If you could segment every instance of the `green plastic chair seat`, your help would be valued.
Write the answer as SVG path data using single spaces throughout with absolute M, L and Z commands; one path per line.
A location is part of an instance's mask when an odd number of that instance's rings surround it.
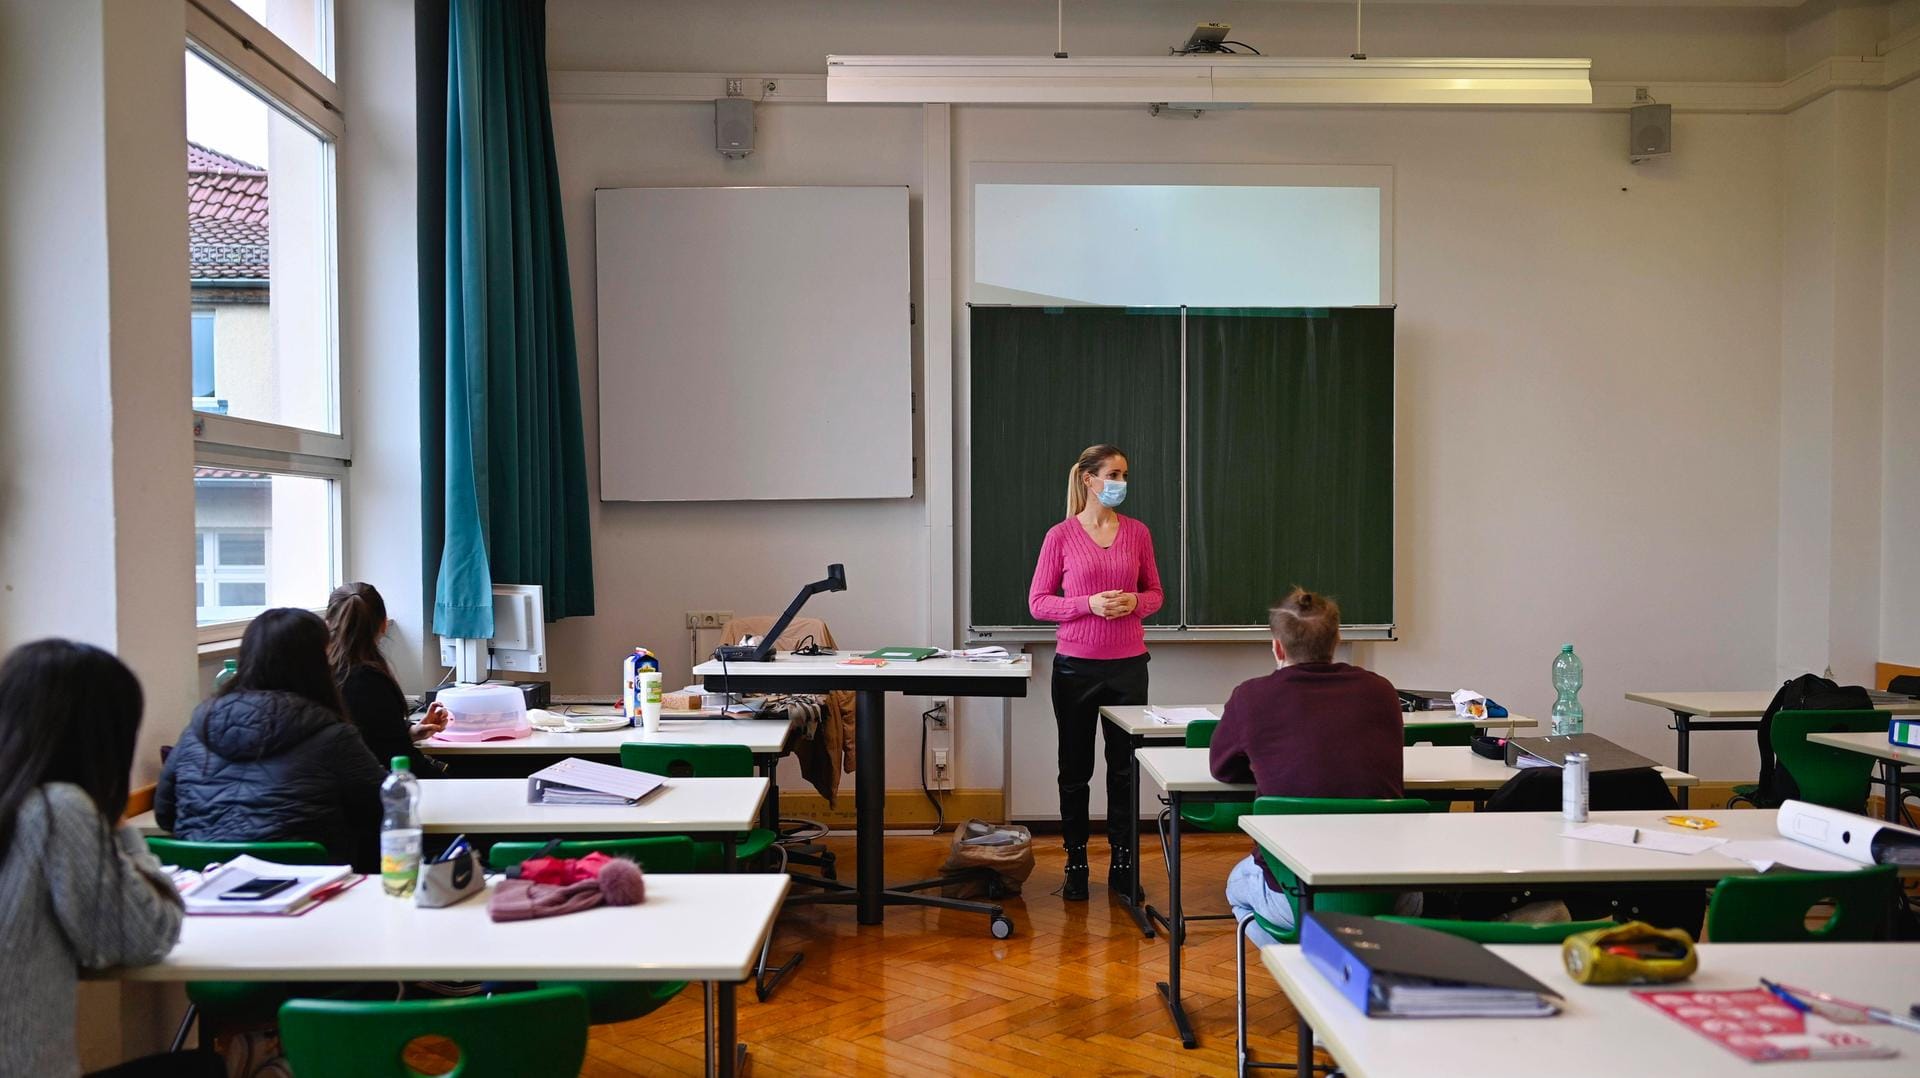
M 598 1025 L 628 1021 L 645 1016 L 665 1004 L 686 987 L 688 982 L 579 982 L 540 982 L 540 987 L 576 991 L 587 1003 L 589 1024 Z M 685 836 L 653 836 L 638 838 L 561 842 L 550 851 L 551 856 L 575 858 L 598 852 L 634 861 L 649 873 L 673 874 L 697 871 L 698 847 L 702 845 Z M 548 849 L 548 842 L 500 842 L 489 851 L 489 867 L 502 872 Z
M 185 984 L 188 1000 L 200 1011 L 202 1022 L 221 1029 L 271 1025 L 281 1005 L 290 999 L 335 991 L 340 987 L 297 982 L 195 981 Z M 145 840 L 149 850 L 163 864 L 196 871 L 246 855 L 282 864 L 313 865 L 329 863 L 330 857 L 325 847 L 318 842 L 194 842 L 153 835 Z
M 628 744 L 622 745 L 621 766 L 669 777 L 750 777 L 755 769 L 751 751 L 743 745 Z M 736 858 L 743 862 L 758 858 L 778 841 L 778 834 L 768 829 L 756 828 L 741 835 L 736 844 Z M 689 871 L 718 871 L 724 862 L 724 852 L 718 842 L 696 843 L 696 867 Z
M 1899 892 L 1898 867 L 1888 863 L 1845 872 L 1771 873 L 1759 876 L 1723 878 L 1713 891 L 1707 912 L 1706 935 L 1711 942 L 1773 942 L 1874 941 L 1886 938 L 1889 914 Z M 1804 923 L 1808 908 L 1827 900 L 1835 904 L 1833 917 L 1818 929 L 1809 930 Z
M 1779 766 L 1788 770 L 1799 789 L 1799 800 L 1857 814 L 1864 813 L 1877 761 L 1868 755 L 1808 742 L 1808 734 L 1818 732 L 1875 732 L 1885 734 L 1891 722 L 1887 711 L 1867 710 L 1809 711 L 1779 711 L 1772 721 L 1769 738 Z
M 1548 923 L 1493 922 L 1383 915 L 1378 920 L 1432 929 L 1484 944 L 1558 944 L 1573 935 L 1588 931 L 1613 927 L 1617 922 L 1606 920 Z
M 419 1078 L 402 1058 L 407 1044 L 422 1036 L 442 1036 L 458 1047 L 461 1061 L 452 1073 L 462 1078 L 575 1078 L 585 1061 L 588 1036 L 589 1004 L 577 990 L 544 988 L 526 992 L 473 998 L 395 1002 L 353 1002 L 299 999 L 288 1002 L 279 1012 L 280 1037 L 291 1069 L 302 1078 Z
M 1181 815 L 1182 824 L 1208 833 L 1221 833 L 1238 831 L 1240 818 L 1250 810 L 1252 800 L 1204 803 L 1182 806 Z M 1184 745 L 1189 748 L 1209 746 L 1220 720 L 1195 720 L 1185 728 Z
M 1414 813 L 1434 811 L 1434 806 L 1419 798 L 1366 799 L 1279 797 L 1260 797 L 1253 800 L 1251 815 L 1314 815 Z M 1371 916 L 1390 914 L 1397 900 L 1395 894 L 1322 892 L 1315 896 L 1315 910 Z M 1254 917 L 1259 926 L 1277 941 L 1283 943 L 1298 943 L 1299 909 L 1293 891 L 1298 887 L 1297 877 L 1277 858 L 1262 847 L 1261 857 L 1274 878 L 1281 886 L 1295 915 L 1295 927 L 1283 929 L 1255 913 Z

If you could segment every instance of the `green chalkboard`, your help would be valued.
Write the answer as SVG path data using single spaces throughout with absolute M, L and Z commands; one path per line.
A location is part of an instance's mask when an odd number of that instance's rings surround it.
M 1392 624 L 1394 421 L 1393 310 L 1382 308 L 1320 310 L 1188 310 L 1186 331 L 1188 387 L 1188 626 L 1265 625 L 1269 606 L 1296 584 L 1335 598 L 1347 625 Z
M 971 310 L 971 624 L 977 626 L 1025 626 L 1034 624 L 1026 598 L 1045 531 L 1066 517 L 1067 474 L 1081 450 L 1095 443 L 1113 443 L 1128 454 L 1130 480 L 1127 501 L 1119 511 L 1143 521 L 1153 534 L 1167 603 L 1148 625 L 1179 626 L 1181 590 L 1178 556 L 1180 512 L 1180 311 L 1176 309 L 980 307 Z
M 1082 447 L 1111 441 L 1128 453 L 1132 480 L 1123 512 L 1145 522 L 1152 532 L 1168 602 L 1149 627 L 1202 629 L 1265 626 L 1268 606 L 1295 583 L 1337 598 L 1348 626 L 1392 625 L 1394 417 L 1393 311 L 1389 308 L 1279 309 L 1157 309 L 981 307 L 970 311 L 970 626 L 977 629 L 1032 627 L 1026 598 L 1042 537 L 1065 514 L 1066 472 Z

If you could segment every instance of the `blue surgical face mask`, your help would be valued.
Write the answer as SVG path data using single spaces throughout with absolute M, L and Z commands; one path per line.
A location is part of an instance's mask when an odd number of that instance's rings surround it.
M 1127 490 L 1127 482 L 1120 480 L 1104 480 L 1102 488 L 1096 495 L 1097 500 L 1104 506 L 1110 508 L 1115 508 L 1124 502 Z

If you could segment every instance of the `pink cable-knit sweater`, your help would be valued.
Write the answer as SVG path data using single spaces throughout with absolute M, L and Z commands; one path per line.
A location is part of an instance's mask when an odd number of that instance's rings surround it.
M 1143 620 L 1162 608 L 1164 596 L 1148 527 L 1133 518 L 1120 515 L 1116 538 L 1109 548 L 1096 545 L 1076 518 L 1070 517 L 1051 528 L 1044 539 L 1030 590 L 1029 609 L 1037 619 L 1059 623 L 1057 634 L 1058 654 L 1069 657 L 1102 660 L 1131 658 L 1145 653 Z M 1125 617 L 1106 619 L 1090 612 L 1088 597 L 1112 589 L 1134 593 L 1139 597 L 1135 610 Z

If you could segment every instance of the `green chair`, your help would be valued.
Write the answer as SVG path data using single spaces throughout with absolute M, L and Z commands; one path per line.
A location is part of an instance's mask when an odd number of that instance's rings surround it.
M 1891 721 L 1889 712 L 1872 710 L 1778 711 L 1769 729 L 1768 741 L 1774 752 L 1776 768 L 1785 768 L 1800 789 L 1799 800 L 1863 814 L 1876 763 L 1870 756 L 1806 742 L 1806 735 L 1815 732 L 1886 732 Z M 1741 801 L 1759 808 L 1776 808 L 1778 803 L 1762 805 L 1755 798 L 1759 788 L 1757 784 L 1737 784 L 1728 806 Z
M 1246 1035 L 1246 937 L 1249 926 L 1255 923 L 1280 943 L 1297 943 L 1299 879 L 1277 858 L 1262 847 L 1259 854 L 1294 910 L 1294 928 L 1283 928 L 1256 914 L 1240 920 L 1236 930 L 1236 1056 L 1240 1075 L 1254 1067 L 1290 1066 L 1250 1061 Z M 1252 815 L 1323 815 L 1424 813 L 1436 810 L 1432 804 L 1419 798 L 1367 799 L 1288 797 L 1257 797 L 1248 812 Z M 1332 893 L 1317 894 L 1315 910 L 1375 916 L 1390 914 L 1398 896 L 1388 893 Z
M 323 990 L 313 985 L 287 982 L 197 981 L 185 985 L 189 1004 L 172 1043 L 172 1051 L 181 1051 L 197 1018 L 201 1023 L 203 1043 L 212 1043 L 206 1027 L 221 1030 L 271 1025 L 281 1005 L 294 996 Z M 246 855 L 277 863 L 300 865 L 327 864 L 333 860 L 324 846 L 316 842 L 196 842 L 154 836 L 145 839 L 149 850 L 162 864 L 196 871 Z
M 1470 746 L 1475 730 L 1474 724 L 1468 721 L 1441 723 L 1426 723 L 1404 726 L 1404 747 L 1411 747 L 1417 744 L 1430 744 L 1436 746 Z
M 621 746 L 621 766 L 669 777 L 717 778 L 752 776 L 755 767 L 751 751 L 744 746 L 717 744 L 703 745 L 639 743 L 628 742 Z M 783 979 L 804 961 L 804 952 L 797 952 L 782 965 L 768 964 L 772 934 L 770 930 L 755 969 L 755 997 L 764 1003 Z M 755 827 L 736 839 L 735 857 L 740 861 L 751 861 L 770 851 L 780 854 L 780 871 L 786 871 L 785 851 L 775 830 Z M 716 871 L 723 863 L 724 853 L 716 842 L 696 843 L 696 871 Z
M 489 867 L 501 872 L 537 855 L 575 858 L 598 852 L 635 861 L 645 872 L 667 874 L 693 872 L 697 858 L 695 841 L 685 836 L 658 836 L 638 838 L 587 840 L 557 843 L 525 842 L 497 842 L 489 852 Z M 586 1000 L 589 1024 L 599 1025 L 633 1020 L 655 1011 L 686 987 L 687 982 L 592 982 L 541 982 L 540 989 L 563 989 L 575 992 Z
M 1189 826 L 1205 832 L 1220 833 L 1236 831 L 1239 827 L 1239 819 L 1251 808 L 1252 798 L 1239 801 L 1206 803 L 1183 806 L 1181 813 L 1183 826 Z M 1195 720 L 1185 728 L 1184 745 L 1189 748 L 1209 747 L 1220 720 Z M 1163 833 L 1162 840 L 1164 849 L 1167 836 Z
M 585 1060 L 588 1037 L 588 1004 L 577 992 L 559 987 L 496 996 L 398 1002 L 359 1002 L 301 999 L 290 1001 L 279 1012 L 280 1037 L 290 1068 L 302 1078 L 420 1078 L 402 1057 L 409 1043 L 426 1036 L 447 1038 L 459 1049 L 459 1062 L 451 1073 L 462 1078 L 576 1078 Z
M 1898 867 L 1890 864 L 1840 872 L 1771 873 L 1760 876 L 1723 878 L 1713 891 L 1707 913 L 1706 936 L 1713 943 L 1750 942 L 1878 941 L 1888 937 L 1889 915 L 1899 894 Z M 1808 909 L 1823 902 L 1834 905 L 1834 915 L 1821 927 L 1810 931 L 1805 924 Z
M 1544 923 L 1527 923 L 1446 919 L 1384 915 L 1378 920 L 1432 929 L 1484 944 L 1558 944 L 1570 936 L 1588 931 L 1614 927 L 1618 922 L 1604 920 Z

